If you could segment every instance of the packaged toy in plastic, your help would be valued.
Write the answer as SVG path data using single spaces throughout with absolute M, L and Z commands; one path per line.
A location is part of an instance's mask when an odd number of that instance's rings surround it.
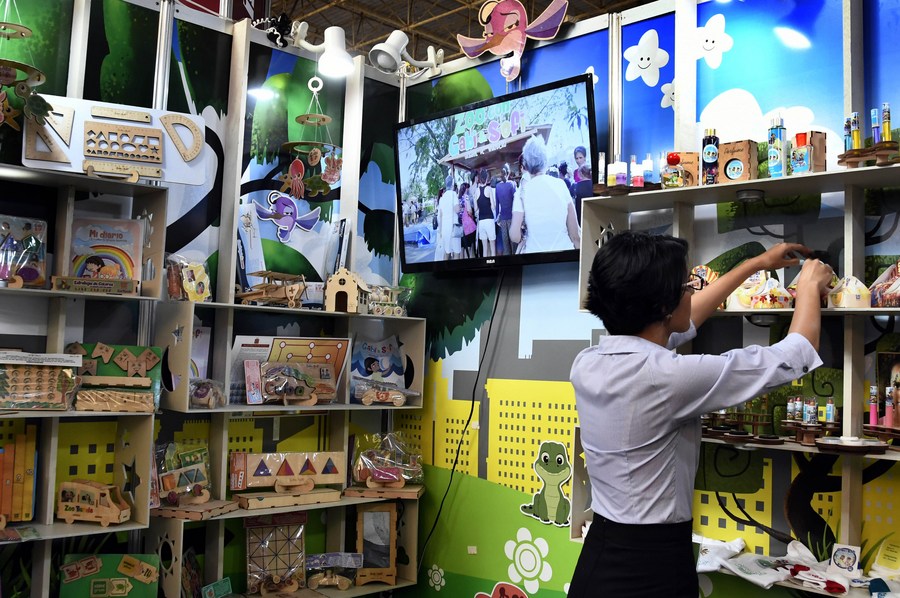
M 388 404 L 396 406 L 401 406 L 407 403 L 411 398 L 419 396 L 418 392 L 398 387 L 394 384 L 382 382 L 375 382 L 364 378 L 354 377 L 355 381 L 353 394 L 353 398 L 364 405 L 381 404 Z
M 377 340 L 359 337 L 354 342 L 351 361 L 351 395 L 357 397 L 356 386 L 360 380 L 381 383 L 389 383 L 401 388 L 405 386 L 404 376 L 405 356 L 400 344 L 400 340 L 395 334 L 386 338 Z
M 169 442 L 156 445 L 156 461 L 158 469 L 160 498 L 163 505 L 175 506 L 180 504 L 203 503 L 209 501 L 209 453 L 205 444 L 189 444 L 174 442 Z
M 373 488 L 400 488 L 408 484 L 422 484 L 424 480 L 420 449 L 407 443 L 402 434 L 397 431 L 385 434 L 369 434 L 358 437 L 354 460 L 353 479 L 355 483 Z
M 280 403 L 285 405 L 306 406 L 333 402 L 336 397 L 335 376 L 334 367 L 330 364 L 299 363 L 289 362 L 263 362 L 260 366 L 260 374 L 263 403 Z
M 320 587 L 336 587 L 340 590 L 346 590 L 355 584 L 356 570 L 363 566 L 363 553 L 333 552 L 332 553 L 310 554 L 306 558 L 307 587 L 314 590 Z
M 191 407 L 206 408 L 212 409 L 219 407 L 224 407 L 226 404 L 226 399 L 223 382 L 204 378 L 190 378 L 189 395 Z
M 15 287 L 44 287 L 46 282 L 46 245 L 47 223 L 42 220 L 4 215 L 0 215 L 0 285 Z
M 212 289 L 206 263 L 192 262 L 177 254 L 168 254 L 166 258 L 167 293 L 170 300 L 201 302 L 212 302 Z

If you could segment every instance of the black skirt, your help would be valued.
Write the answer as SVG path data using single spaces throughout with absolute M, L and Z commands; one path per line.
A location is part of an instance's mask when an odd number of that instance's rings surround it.
M 620 524 L 595 514 L 575 570 L 567 598 L 634 597 L 698 598 L 699 590 L 692 540 L 692 521 L 672 524 Z

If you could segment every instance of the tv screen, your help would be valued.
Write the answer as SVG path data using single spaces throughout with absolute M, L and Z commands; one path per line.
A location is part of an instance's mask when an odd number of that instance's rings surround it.
M 397 176 L 397 215 L 402 236 L 400 255 L 403 273 L 434 272 L 537 263 L 577 260 L 580 234 L 580 199 L 591 196 L 596 177 L 590 159 L 597 155 L 596 126 L 591 75 L 580 76 L 489 99 L 434 115 L 406 121 L 395 126 L 395 156 Z

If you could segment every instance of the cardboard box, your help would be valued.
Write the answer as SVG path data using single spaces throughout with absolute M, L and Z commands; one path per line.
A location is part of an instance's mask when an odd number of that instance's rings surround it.
M 807 143 L 812 146 L 813 150 L 812 167 L 811 172 L 826 172 L 826 133 L 819 131 L 811 131 L 807 133 Z
M 699 184 L 700 170 L 700 156 L 699 152 L 693 152 L 677 151 L 680 158 L 680 165 L 684 168 L 685 187 L 696 186 Z
M 758 143 L 749 139 L 731 142 L 721 143 L 719 147 L 719 183 L 728 182 L 753 180 L 758 178 Z

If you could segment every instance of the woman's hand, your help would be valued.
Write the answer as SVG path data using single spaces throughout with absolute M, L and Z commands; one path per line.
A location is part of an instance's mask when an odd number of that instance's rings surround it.
M 805 288 L 817 289 L 818 295 L 824 295 L 829 291 L 834 275 L 832 268 L 828 265 L 816 259 L 811 259 L 805 261 L 802 267 L 798 281 L 798 293 Z
M 802 244 L 792 243 L 781 243 L 774 246 L 756 258 L 755 261 L 758 266 L 757 270 L 771 270 L 780 269 L 786 267 L 799 265 L 801 256 L 806 257 L 811 254 L 811 250 Z

